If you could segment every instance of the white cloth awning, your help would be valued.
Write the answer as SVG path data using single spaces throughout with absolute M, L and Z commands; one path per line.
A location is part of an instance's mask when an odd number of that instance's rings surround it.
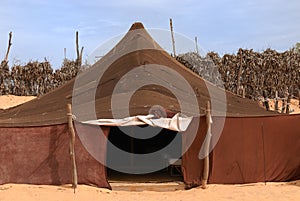
M 81 122 L 81 123 L 94 125 L 107 126 L 123 126 L 144 125 L 149 125 L 154 127 L 158 127 L 165 128 L 170 130 L 182 132 L 186 130 L 191 122 L 193 117 L 184 117 L 179 113 L 178 113 L 171 118 L 154 118 L 154 115 L 151 114 L 147 115 L 141 115 L 119 119 L 104 119 L 92 120 Z

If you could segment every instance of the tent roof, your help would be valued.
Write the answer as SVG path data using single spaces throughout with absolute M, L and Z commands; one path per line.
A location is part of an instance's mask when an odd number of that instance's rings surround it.
M 168 112 L 175 113 L 182 111 L 183 103 L 185 108 L 184 114 L 192 116 L 200 116 L 196 109 L 200 107 L 200 115 L 205 115 L 206 102 L 210 99 L 210 95 L 215 94 L 213 98 L 215 103 L 215 114 L 218 115 L 218 108 L 223 106 L 227 108 L 226 116 L 237 117 L 264 116 L 275 115 L 275 113 L 269 112 L 258 106 L 258 103 L 248 99 L 244 99 L 226 91 L 226 102 L 222 97 L 223 90 L 204 80 L 181 64 L 173 58 L 157 44 L 144 28 L 141 23 L 134 23 L 128 32 L 114 48 L 90 68 L 83 72 L 75 78 L 57 89 L 40 97 L 28 102 L 10 109 L 0 111 L 0 127 L 9 127 L 42 126 L 47 125 L 62 124 L 67 122 L 66 109 L 66 104 L 73 102 L 73 106 L 76 105 L 75 114 L 80 120 L 91 120 L 91 113 L 95 112 L 95 118 L 123 118 L 128 116 L 147 115 L 153 105 L 162 105 Z M 184 90 L 185 83 L 180 79 L 175 78 L 171 72 L 175 72 L 184 78 L 188 83 L 191 88 L 193 93 Z M 131 92 L 132 96 L 127 102 L 127 106 L 123 103 Z M 134 87 L 141 85 L 133 94 Z M 194 104 L 195 97 L 198 102 L 198 106 Z M 112 96 L 115 101 L 112 108 Z M 160 85 L 156 83 L 165 83 L 165 85 Z M 127 74 L 138 69 L 139 71 Z M 180 100 L 175 96 L 180 95 Z M 92 104 L 93 108 L 89 107 Z

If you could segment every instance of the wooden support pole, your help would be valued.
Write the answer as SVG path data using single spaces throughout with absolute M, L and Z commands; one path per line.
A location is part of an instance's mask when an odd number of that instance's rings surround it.
M 76 50 L 77 60 L 78 60 L 80 55 L 79 50 L 79 41 L 78 37 L 79 39 L 78 35 L 78 31 L 76 31 Z
M 242 86 L 242 97 L 245 98 L 245 88 L 246 87 Z
M 80 68 L 82 64 L 82 56 L 84 47 L 81 47 L 81 49 L 79 52 L 79 40 L 78 31 L 76 31 L 76 51 L 77 57 L 76 61 L 77 61 L 78 68 Z
M 286 112 L 286 114 L 289 114 L 290 112 L 290 107 L 291 99 L 291 95 L 289 95 L 287 99 Z
M 287 109 L 289 110 L 289 107 L 287 106 L 288 104 L 288 100 L 289 96 L 288 87 L 285 87 L 284 95 L 284 99 L 282 103 L 282 109 L 281 113 L 286 113 Z
M 82 56 L 84 48 L 85 47 L 81 47 L 80 56 L 80 66 L 82 63 Z
M 66 60 L 66 48 L 64 48 L 64 60 Z
M 204 147 L 205 152 L 204 165 L 202 179 L 202 188 L 205 189 L 207 188 L 207 184 L 209 173 L 209 150 L 212 133 L 211 135 L 211 122 L 212 124 L 211 111 L 210 103 L 211 102 L 207 101 L 206 112 L 206 116 L 207 130 Z
M 197 35 L 195 38 L 196 52 L 199 56 L 199 51 L 198 46 Z
M 285 111 L 286 106 L 286 102 L 284 101 L 286 101 L 283 97 L 282 102 L 281 114 L 282 113 L 286 112 Z
M 245 98 L 245 89 L 243 85 L 242 85 L 238 88 L 237 93 L 237 95 L 243 97 L 241 98 Z
M 72 109 L 71 104 L 67 104 L 67 109 L 68 125 L 70 133 L 70 139 L 69 148 L 71 161 L 72 171 L 72 186 L 74 190 L 74 194 L 77 187 L 78 182 L 77 177 L 77 171 L 75 157 L 75 131 L 73 126 L 72 113 Z
M 10 50 L 12 44 L 11 39 L 12 41 L 12 32 L 9 33 L 9 38 L 8 47 L 4 60 L 4 61 L 7 65 L 8 59 L 8 58 Z
M 240 63 L 237 79 L 237 93 L 238 95 L 238 91 L 239 89 L 241 84 L 240 81 L 242 73 L 242 51 L 241 54 Z
M 174 36 L 173 29 L 172 19 L 170 17 L 170 26 L 172 41 L 173 53 L 174 55 L 172 56 L 176 57 L 175 42 Z
M 267 97 L 267 92 L 265 89 L 263 92 L 263 99 L 264 97 L 263 103 L 267 111 L 271 110 L 270 109 L 269 100 Z
M 299 107 L 300 109 L 300 89 L 298 92 L 298 97 Z
M 278 101 L 278 91 L 276 91 L 275 94 L 275 111 L 278 111 L 279 110 Z

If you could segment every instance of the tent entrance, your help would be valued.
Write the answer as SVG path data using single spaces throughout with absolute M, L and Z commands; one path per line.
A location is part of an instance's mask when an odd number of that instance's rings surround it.
M 127 126 L 125 127 L 111 127 L 108 138 L 109 142 L 107 148 L 107 166 L 108 180 L 111 182 L 119 181 L 134 182 L 153 182 L 153 183 L 177 181 L 182 181 L 180 166 L 176 168 L 173 166 L 169 166 L 169 162 L 181 156 L 182 148 L 182 141 L 181 134 L 175 131 L 173 131 L 156 127 L 146 126 Z M 116 148 L 121 152 L 126 153 L 124 154 L 116 153 Z M 151 153 L 155 153 L 153 158 Z M 148 160 L 149 154 L 151 156 Z

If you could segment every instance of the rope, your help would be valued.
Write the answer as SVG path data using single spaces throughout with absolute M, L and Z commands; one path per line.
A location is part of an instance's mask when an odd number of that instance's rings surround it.
M 72 119 L 75 120 L 76 120 L 76 116 L 75 115 L 71 113 L 67 113 L 67 116 L 72 116 Z

